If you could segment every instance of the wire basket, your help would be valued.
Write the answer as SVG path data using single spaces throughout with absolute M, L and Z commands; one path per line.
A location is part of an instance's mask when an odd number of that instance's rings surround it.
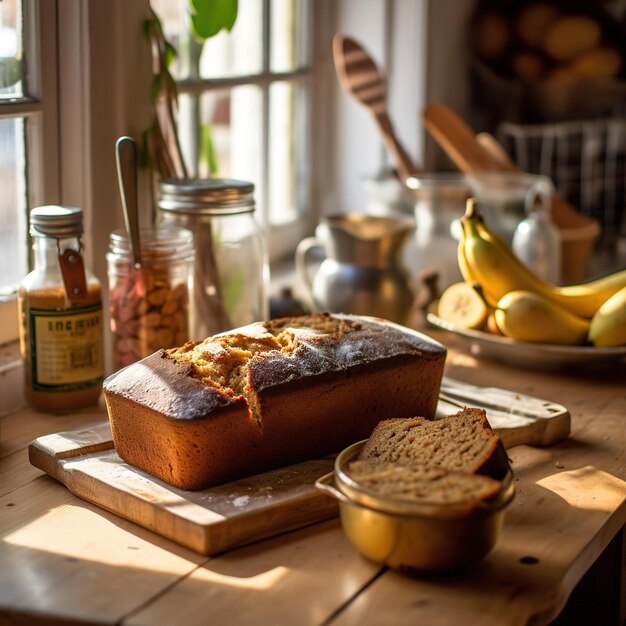
M 584 215 L 595 220 L 600 224 L 602 233 L 601 240 L 604 246 L 615 247 L 619 238 L 626 234 L 626 119 L 611 118 L 598 120 L 561 122 L 545 124 L 522 125 L 509 122 L 501 123 L 498 127 L 498 137 L 514 160 L 524 171 L 549 176 L 553 181 L 558 191 Z

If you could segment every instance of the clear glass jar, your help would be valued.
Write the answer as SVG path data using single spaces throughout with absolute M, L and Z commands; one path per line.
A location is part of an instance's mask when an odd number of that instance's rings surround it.
M 463 175 L 452 173 L 424 173 L 406 180 L 407 188 L 414 201 L 414 213 L 416 222 L 415 237 L 415 252 L 412 265 L 420 271 L 436 270 L 438 274 L 437 284 L 440 291 L 462 279 L 457 260 L 457 252 L 460 229 L 459 218 L 464 214 L 466 201 L 469 196 L 469 188 Z
M 141 257 L 141 269 L 134 269 L 129 236 L 126 231 L 111 232 L 107 257 L 108 267 L 110 325 L 113 341 L 113 365 L 116 370 L 143 358 L 160 349 L 180 346 L 189 340 L 189 296 L 192 284 L 193 252 L 193 236 L 191 232 L 183 228 L 168 227 L 147 229 L 140 231 Z
M 104 371 L 103 356 L 102 300 L 100 281 L 84 266 L 81 236 L 83 232 L 82 212 L 80 208 L 57 206 L 43 206 L 32 209 L 30 216 L 30 232 L 33 238 L 34 270 L 25 277 L 18 289 L 18 302 L 20 321 L 20 345 L 24 363 L 25 385 L 25 397 L 30 406 L 45 411 L 71 410 L 96 405 L 99 399 Z
M 259 320 L 268 319 L 268 281 L 269 273 L 265 240 L 261 227 L 255 218 L 254 184 L 230 179 L 201 179 L 181 181 L 166 180 L 161 182 L 158 205 L 163 223 L 188 228 L 194 234 L 195 259 L 191 338 L 197 340 Z

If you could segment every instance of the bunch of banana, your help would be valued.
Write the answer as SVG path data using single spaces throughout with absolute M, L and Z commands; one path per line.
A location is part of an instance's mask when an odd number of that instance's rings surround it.
M 588 283 L 569 286 L 557 286 L 544 281 L 516 258 L 508 245 L 490 230 L 476 210 L 474 199 L 469 199 L 462 222 L 462 233 L 458 249 L 458 262 L 467 289 L 477 283 L 480 287 L 480 294 L 484 300 L 484 309 L 477 315 L 478 304 L 467 296 L 467 292 L 456 286 L 456 294 L 464 293 L 473 313 L 471 319 L 491 330 L 495 330 L 485 320 L 493 321 L 502 334 L 523 341 L 577 345 L 591 342 L 597 346 L 614 346 L 626 344 L 626 269 Z M 440 302 L 448 300 L 446 307 L 439 309 L 441 317 L 449 314 L 453 294 L 443 293 Z M 458 322 L 461 326 L 469 317 Z

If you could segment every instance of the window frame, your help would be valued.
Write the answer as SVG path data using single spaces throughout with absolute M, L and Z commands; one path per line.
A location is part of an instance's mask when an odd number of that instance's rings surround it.
M 31 207 L 41 204 L 58 202 L 60 185 L 58 110 L 57 37 L 57 0 L 24 0 L 24 52 L 26 60 L 32 60 L 27 65 L 26 85 L 28 95 L 18 98 L 12 98 L 0 101 L 0 119 L 23 117 L 25 121 L 26 147 L 26 206 Z M 0 345 L 18 339 L 18 329 L 17 298 L 14 294 L 0 298 Z M 28 214 L 24 218 L 28 223 Z
M 106 289 L 106 237 L 99 236 L 123 225 L 114 161 L 110 155 L 115 136 L 130 134 L 138 137 L 140 130 L 149 126 L 150 54 L 141 35 L 141 20 L 148 17 L 147 5 L 111 0 L 107 5 L 78 3 L 73 0 L 24 0 L 31 7 L 29 29 L 39 35 L 35 40 L 36 58 L 40 60 L 39 73 L 29 79 L 30 98 L 0 105 L 0 115 L 12 116 L 24 113 L 29 117 L 29 207 L 45 203 L 67 203 L 82 207 L 85 215 L 85 237 L 87 261 Z M 297 202 L 299 220 L 267 230 L 273 277 L 292 264 L 296 245 L 304 237 L 311 234 L 325 203 L 334 199 L 327 193 L 333 150 L 331 133 L 319 131 L 329 129 L 327 116 L 331 113 L 334 76 L 329 60 L 334 10 L 332 0 L 313 0 L 309 5 L 307 37 L 310 50 L 308 60 L 310 75 L 305 77 L 300 70 L 293 70 L 300 80 L 310 81 L 308 123 L 311 140 L 297 175 L 306 179 Z M 17 298 L 0 298 L 0 345 L 18 338 Z M 146 220 L 152 212 L 152 187 L 148 174 L 140 174 L 140 211 Z M 89 76 L 107 73 L 107 80 L 113 80 L 111 89 L 95 91 Z M 111 61 L 121 62 L 128 53 L 138 60 L 110 76 Z M 103 24 L 114 34 L 107 39 L 89 37 L 93 28 L 101 29 Z M 286 78 L 289 73 L 275 72 L 273 78 Z M 304 148 L 297 141 L 296 150 Z
M 271 0 L 262 0 L 262 47 L 263 51 L 262 68 L 259 73 L 215 78 L 187 78 L 175 81 L 179 93 L 200 99 L 203 94 L 251 84 L 260 88 L 263 108 L 262 147 L 262 174 L 263 182 L 261 190 L 257 190 L 257 204 L 264 208 L 259 220 L 265 229 L 270 262 L 278 262 L 294 252 L 297 244 L 309 231 L 316 218 L 312 216 L 313 196 L 311 169 L 313 146 L 315 134 L 313 130 L 315 66 L 314 44 L 316 36 L 316 13 L 313 0 L 307 2 L 306 10 L 299 17 L 301 25 L 311 25 L 301 29 L 304 41 L 297 41 L 298 51 L 297 56 L 307 58 L 306 66 L 287 71 L 271 71 Z M 289 82 L 297 88 L 301 85 L 306 86 L 305 120 L 302 128 L 296 129 L 296 149 L 295 162 L 298 179 L 296 201 L 297 218 L 281 224 L 270 224 L 268 215 L 269 197 L 269 184 L 270 86 L 277 82 Z M 191 143 L 197 144 L 189 150 L 193 155 L 198 153 L 199 129 L 182 129 L 190 133 Z M 308 136 L 304 142 L 297 135 L 308 131 Z M 303 92 L 296 90 L 296 95 Z

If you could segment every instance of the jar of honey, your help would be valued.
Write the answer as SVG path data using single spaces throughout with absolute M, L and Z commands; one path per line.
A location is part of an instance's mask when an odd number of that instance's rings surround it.
M 40 206 L 30 212 L 30 233 L 33 239 L 34 270 L 23 279 L 18 291 L 18 302 L 20 321 L 20 344 L 24 365 L 26 400 L 31 407 L 46 411 L 70 410 L 94 405 L 98 403 L 104 371 L 103 355 L 102 299 L 100 282 L 85 266 L 83 256 L 83 214 L 80 208 L 60 206 Z

